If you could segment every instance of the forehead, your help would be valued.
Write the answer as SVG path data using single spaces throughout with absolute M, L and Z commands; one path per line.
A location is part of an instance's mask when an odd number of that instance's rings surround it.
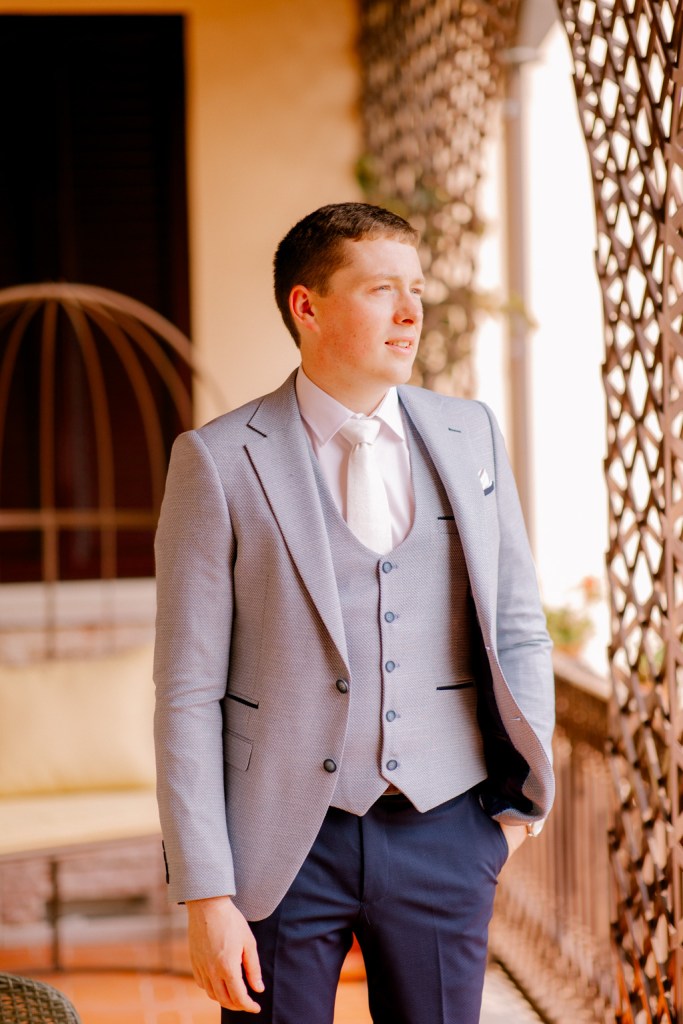
M 391 237 L 381 237 L 372 239 L 346 240 L 342 243 L 344 260 L 343 264 L 331 277 L 343 279 L 368 279 L 374 277 L 404 277 L 421 280 L 423 276 L 417 251 L 413 245 Z

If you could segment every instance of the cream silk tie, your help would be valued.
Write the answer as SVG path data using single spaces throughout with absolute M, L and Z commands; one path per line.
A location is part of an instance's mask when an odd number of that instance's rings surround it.
M 348 464 L 347 487 L 347 525 L 365 546 L 379 553 L 387 553 L 393 546 L 391 520 L 386 492 L 374 446 L 381 426 L 379 419 L 364 419 L 350 418 L 340 429 L 340 433 L 352 446 Z

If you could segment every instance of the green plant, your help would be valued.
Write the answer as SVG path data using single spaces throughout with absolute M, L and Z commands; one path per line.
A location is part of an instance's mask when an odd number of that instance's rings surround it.
M 594 628 L 591 618 L 582 610 L 567 605 L 555 608 L 544 608 L 549 633 L 554 645 L 558 649 L 573 653 L 577 652 L 594 632 Z
M 589 607 L 600 602 L 603 598 L 603 585 L 600 579 L 594 576 L 585 576 L 574 589 L 579 595 L 579 603 L 575 602 L 553 608 L 544 606 L 549 634 L 556 648 L 568 653 L 577 654 L 594 631 L 593 617 L 587 612 Z

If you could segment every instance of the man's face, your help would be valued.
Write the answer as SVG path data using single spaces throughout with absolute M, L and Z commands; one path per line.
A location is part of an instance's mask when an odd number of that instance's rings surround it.
M 389 238 L 345 242 L 347 262 L 331 276 L 325 296 L 309 291 L 312 329 L 302 332 L 302 362 L 307 375 L 326 391 L 355 411 L 369 412 L 379 403 L 388 389 L 409 379 L 417 351 L 423 318 L 421 298 L 424 282 L 417 252 L 414 246 Z

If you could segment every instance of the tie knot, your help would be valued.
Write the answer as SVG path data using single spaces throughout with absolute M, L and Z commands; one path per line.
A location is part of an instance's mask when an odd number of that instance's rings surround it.
M 341 435 L 353 445 L 366 444 L 372 445 L 376 441 L 381 425 L 379 420 L 375 418 L 349 418 L 339 431 Z

